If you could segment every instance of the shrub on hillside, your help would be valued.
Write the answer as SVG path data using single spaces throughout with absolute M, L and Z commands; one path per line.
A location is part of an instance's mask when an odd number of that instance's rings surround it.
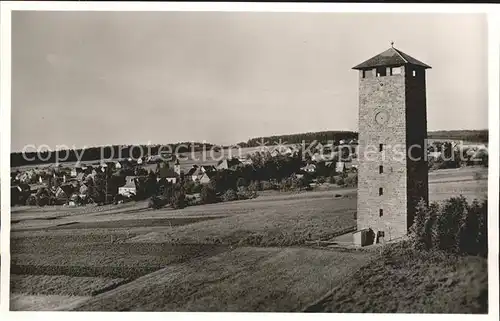
M 339 186 L 344 186 L 345 184 L 345 180 L 343 176 L 341 174 L 339 177 L 338 175 L 335 179 L 335 184 Z
M 261 184 L 261 188 L 263 191 L 268 190 L 272 190 L 276 189 L 274 184 L 269 181 L 262 181 Z
M 488 158 L 489 160 L 489 157 L 487 153 L 482 157 L 481 161 L 481 165 L 485 166 L 483 167 L 488 167 L 489 162 Z
M 443 203 L 439 214 L 436 221 L 435 238 L 434 244 L 436 248 L 451 252 L 459 252 L 458 243 L 458 233 L 464 218 L 467 214 L 468 206 L 466 199 L 463 197 L 453 197 Z
M 280 182 L 279 187 L 280 191 L 288 191 L 292 189 L 292 184 L 291 179 L 284 179 Z
M 320 184 L 324 184 L 326 181 L 325 177 L 321 176 L 317 178 L 317 183 Z
M 410 229 L 410 235 L 412 236 L 410 240 L 414 248 L 421 250 L 428 250 L 432 247 L 433 235 L 433 231 L 432 229 L 434 225 L 438 209 L 435 208 L 436 204 L 434 202 L 429 208 L 423 199 L 421 199 L 417 206 L 415 218 L 413 223 Z
M 358 183 L 358 177 L 357 173 L 352 174 L 348 175 L 347 176 L 344 181 L 344 186 L 349 187 L 357 187 Z
M 186 206 L 192 206 L 201 205 L 202 203 L 200 198 L 195 197 L 187 195 L 186 196 Z
M 310 185 L 310 183 L 309 179 L 305 176 L 304 176 L 300 178 L 293 178 L 292 181 L 292 188 L 300 190 L 309 189 Z
M 238 188 L 242 186 L 247 186 L 247 182 L 246 181 L 243 177 L 239 177 L 237 180 L 236 185 Z
M 259 181 L 253 181 L 249 184 L 248 189 L 248 190 L 253 191 L 260 191 L 261 189 L 261 185 Z
M 246 199 L 250 199 L 258 197 L 257 196 L 257 192 L 249 189 L 243 186 L 242 186 L 238 188 L 237 195 L 238 199 L 242 200 Z
M 35 195 L 31 195 L 27 198 L 26 203 L 26 205 L 31 206 L 36 206 L 37 204 L 37 199 Z
M 463 196 L 451 198 L 440 204 L 434 202 L 428 206 L 421 201 L 418 206 L 414 222 L 410 230 L 410 239 L 414 248 L 421 250 L 435 249 L 452 253 L 487 256 L 487 200 L 481 203 L 476 200 L 469 204 Z
M 210 185 L 204 185 L 201 190 L 200 194 L 201 202 L 204 204 L 209 204 L 217 202 L 217 197 L 215 189 Z
M 50 205 L 50 197 L 47 195 L 40 195 L 42 196 L 37 196 L 37 206 L 43 207 L 44 206 Z
M 166 197 L 162 196 L 152 196 L 149 200 L 148 202 L 148 206 L 149 208 L 158 209 L 163 207 L 169 203 L 168 199 Z
M 193 182 L 195 181 L 189 180 L 185 180 L 182 185 L 186 194 L 193 194 L 200 193 L 202 188 L 202 184 L 199 183 L 199 181 Z
M 237 196 L 236 192 L 232 189 L 229 189 L 223 194 L 222 199 L 225 202 L 237 200 Z
M 51 201 L 49 191 L 45 188 L 41 188 L 37 191 L 36 196 L 36 203 L 37 205 L 42 207 L 43 206 L 49 205 Z
M 290 177 L 283 179 L 280 183 L 279 187 L 281 191 L 292 191 L 303 190 L 309 187 L 309 183 L 307 179 L 305 177 L 301 177 L 299 178 L 295 176 L 290 176 Z
M 183 191 L 176 191 L 173 195 L 170 200 L 170 205 L 175 209 L 181 209 L 185 207 L 186 206 L 186 202 L 185 195 Z

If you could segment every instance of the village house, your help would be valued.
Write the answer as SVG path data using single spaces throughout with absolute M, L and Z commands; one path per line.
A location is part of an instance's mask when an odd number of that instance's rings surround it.
M 229 170 L 227 169 L 233 170 L 237 168 L 241 163 L 237 158 L 233 158 L 229 159 L 226 158 L 226 159 L 219 161 L 216 167 L 217 170 Z
M 253 165 L 253 162 L 251 158 L 243 158 L 245 159 L 240 159 L 241 164 L 244 165 Z
M 335 163 L 337 164 L 336 165 L 335 170 L 338 173 L 343 173 L 343 172 L 348 170 L 349 167 L 350 169 L 351 164 L 347 162 L 339 161 Z
M 157 181 L 159 181 L 164 178 L 167 182 L 176 184 L 175 183 L 179 180 L 179 176 L 175 171 L 175 170 L 169 167 L 165 164 L 163 164 L 160 168 L 157 174 Z
M 92 185 L 93 185 L 94 181 L 94 177 L 91 175 L 87 175 L 83 180 L 83 184 L 87 186 Z
M 78 179 L 73 178 L 72 179 L 68 179 L 66 183 L 72 185 L 75 189 L 79 187 L 80 185 L 80 181 L 76 180 Z
M 33 184 L 29 185 L 30 187 L 30 194 L 35 194 L 41 189 L 43 189 L 47 187 L 45 184 Z
M 326 158 L 320 153 L 315 153 L 311 158 L 312 160 L 317 162 L 322 161 L 324 161 Z
M 203 173 L 212 172 L 216 171 L 216 170 L 215 166 L 211 165 L 204 165 L 200 167 L 200 168 Z
M 438 151 L 433 151 L 435 152 L 429 152 L 428 155 L 428 159 L 432 159 L 437 160 L 441 158 L 442 154 L 442 153 Z
M 204 173 L 202 171 L 197 165 L 193 165 L 193 167 L 186 173 L 185 177 L 189 179 L 190 178 L 191 178 L 193 182 L 199 180 Z
M 30 186 L 27 184 L 20 183 L 22 184 L 14 185 L 16 186 L 11 186 L 11 205 L 24 205 L 26 200 L 30 194 Z
M 279 150 L 277 149 L 273 149 L 270 153 L 270 154 L 272 157 L 276 157 L 280 155 L 281 154 Z
M 20 173 L 22 172 L 16 172 L 15 177 L 15 179 L 23 183 L 32 183 L 36 176 L 36 174 L 34 170 L 27 170 L 27 171 Z
M 148 156 L 146 159 L 146 163 L 150 164 L 154 164 L 159 163 L 163 161 L 163 157 L 160 155 L 151 155 L 153 156 Z
M 74 185 L 69 183 L 65 183 L 67 184 L 62 184 L 58 189 L 62 190 L 68 197 L 72 195 L 75 191 L 76 189 Z
M 135 184 L 136 177 L 134 176 L 127 176 L 126 179 L 125 185 L 121 187 L 118 188 L 118 194 L 122 195 L 126 197 L 130 197 L 131 196 L 136 195 L 136 182 Z
M 293 177 L 297 179 L 302 179 L 304 176 L 304 174 L 296 173 L 292 175 L 294 176 Z
M 206 172 L 200 177 L 199 182 L 201 184 L 206 184 L 210 183 L 211 178 L 215 175 L 216 172 L 214 171 L 210 171 L 212 172 Z
M 75 178 L 77 181 L 82 182 L 83 182 L 86 176 L 83 172 L 80 172 L 80 174 L 79 172 Z
M 61 205 L 65 204 L 69 201 L 69 197 L 70 193 L 69 196 L 61 187 L 56 187 L 58 188 L 53 188 L 51 192 L 52 192 L 55 197 L 56 203 L 56 205 Z
M 305 166 L 301 168 L 302 171 L 310 173 L 314 173 L 316 170 L 316 165 L 312 163 L 310 163 Z

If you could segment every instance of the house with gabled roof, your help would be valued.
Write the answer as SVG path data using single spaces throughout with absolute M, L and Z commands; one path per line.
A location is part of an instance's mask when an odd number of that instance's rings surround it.
M 199 179 L 200 184 L 206 184 L 210 183 L 211 178 L 216 175 L 216 171 L 210 171 L 212 172 L 207 172 L 203 173 L 203 174 Z
M 180 177 L 175 171 L 175 170 L 169 167 L 163 167 L 165 168 L 161 168 L 157 176 L 157 181 L 161 181 L 159 180 L 164 179 L 168 182 L 173 183 L 175 184 L 178 181 Z
M 118 194 L 128 197 L 133 196 L 131 195 L 136 195 L 136 176 L 127 176 L 125 180 L 125 185 L 123 186 L 118 188 Z
M 218 162 L 216 168 L 218 170 L 233 170 L 237 168 L 241 163 L 239 159 L 235 158 L 227 159 L 227 158 Z
M 193 165 L 193 166 L 185 175 L 186 178 L 191 178 L 193 182 L 194 181 L 197 181 L 203 174 L 200 167 L 197 165 Z
M 301 170 L 305 172 L 312 173 L 316 171 L 316 165 L 312 163 L 310 163 L 301 168 Z
M 204 165 L 200 167 L 200 168 L 203 173 L 212 172 L 216 171 L 216 167 L 213 165 Z

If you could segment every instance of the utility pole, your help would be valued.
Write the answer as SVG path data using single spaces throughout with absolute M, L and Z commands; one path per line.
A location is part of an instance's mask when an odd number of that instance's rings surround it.
M 105 205 L 109 204 L 108 203 L 108 176 L 106 172 L 106 178 L 105 176 L 106 181 L 105 188 Z

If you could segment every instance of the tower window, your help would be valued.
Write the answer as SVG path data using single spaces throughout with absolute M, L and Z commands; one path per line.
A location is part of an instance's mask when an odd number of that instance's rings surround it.
M 379 188 L 379 196 L 383 195 L 383 188 Z
M 382 174 L 383 172 L 383 167 L 381 164 L 379 167 L 379 173 Z
M 379 144 L 379 152 L 382 152 L 383 150 L 383 144 Z
M 376 71 L 377 77 L 382 77 L 387 75 L 387 72 L 386 67 L 380 67 L 376 68 Z
M 401 74 L 401 67 L 392 67 L 391 70 L 391 75 L 394 75 Z
M 416 77 L 417 73 L 417 71 L 415 70 L 412 71 L 412 76 L 415 77 Z
M 383 215 L 383 209 L 379 209 L 379 217 L 382 217 Z
M 373 74 L 373 70 L 371 69 L 367 70 L 363 70 L 362 73 L 362 77 L 365 78 L 372 78 Z

